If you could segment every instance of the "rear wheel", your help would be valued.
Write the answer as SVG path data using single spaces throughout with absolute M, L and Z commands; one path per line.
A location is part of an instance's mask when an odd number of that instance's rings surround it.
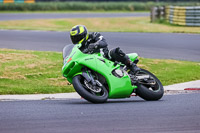
M 100 83 L 96 80 L 96 82 L 98 82 L 96 85 L 92 85 L 91 83 L 88 83 L 86 79 L 81 75 L 78 75 L 74 77 L 72 82 L 75 89 L 80 96 L 82 96 L 82 97 L 90 102 L 95 103 L 103 103 L 107 101 L 108 97 L 108 92 L 106 88 Z
M 142 98 L 146 100 L 158 100 L 162 97 L 164 93 L 164 89 L 162 84 L 158 78 L 150 72 L 146 70 L 142 69 L 141 70 L 137 75 L 136 73 L 136 76 L 138 80 L 137 84 L 138 88 L 136 90 L 136 94 Z

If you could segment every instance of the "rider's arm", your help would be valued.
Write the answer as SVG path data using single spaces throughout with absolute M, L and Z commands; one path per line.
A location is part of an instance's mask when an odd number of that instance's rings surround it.
M 91 34 L 90 35 L 91 40 L 90 43 L 93 43 L 91 44 L 96 46 L 96 49 L 104 48 L 108 48 L 106 47 L 108 46 L 106 41 L 104 37 L 98 32 L 94 32 Z

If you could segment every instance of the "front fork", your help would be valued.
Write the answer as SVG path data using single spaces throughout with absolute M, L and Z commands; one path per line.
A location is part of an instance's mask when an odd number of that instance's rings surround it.
M 102 85 L 99 81 L 94 79 L 92 73 L 90 72 L 92 71 L 86 68 L 83 68 L 82 71 L 82 75 L 87 81 L 87 82 L 92 84 L 92 86 L 97 86 L 95 85 L 102 86 Z

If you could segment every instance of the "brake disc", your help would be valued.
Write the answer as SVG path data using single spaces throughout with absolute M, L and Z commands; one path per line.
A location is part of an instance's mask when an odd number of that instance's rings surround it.
M 97 93 L 101 92 L 101 87 L 95 86 L 94 86 L 91 84 L 87 82 L 89 81 L 85 80 L 84 79 L 84 83 L 88 89 L 96 93 Z

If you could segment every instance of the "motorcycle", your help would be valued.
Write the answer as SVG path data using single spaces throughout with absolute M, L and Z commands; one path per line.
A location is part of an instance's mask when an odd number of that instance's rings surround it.
M 103 103 L 107 101 L 107 99 L 128 98 L 134 93 L 142 98 L 146 100 L 157 100 L 161 99 L 164 93 L 163 85 L 160 81 L 155 75 L 148 71 L 144 69 L 135 74 L 123 64 L 119 62 L 114 62 L 105 58 L 104 57 L 102 51 L 99 53 L 94 53 L 94 51 L 90 49 L 85 50 L 88 52 L 82 52 L 78 49 L 81 47 L 81 44 L 73 45 L 72 44 L 64 47 L 63 50 L 63 62 L 64 64 L 62 68 L 62 72 L 63 76 L 67 78 L 70 84 L 71 83 L 78 94 L 83 98 L 90 102 L 95 103 Z M 127 54 L 132 61 L 137 64 L 139 60 L 137 53 L 131 53 Z

